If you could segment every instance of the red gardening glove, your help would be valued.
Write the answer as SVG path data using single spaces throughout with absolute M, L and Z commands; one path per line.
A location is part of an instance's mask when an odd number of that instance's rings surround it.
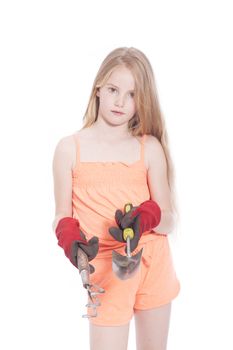
M 125 215 L 121 222 L 121 225 L 126 225 L 129 218 L 134 218 L 139 215 L 140 228 L 139 233 L 140 237 L 145 231 L 149 231 L 159 225 L 161 218 L 161 210 L 159 206 L 155 201 L 151 200 L 148 200 L 143 202 L 137 207 L 133 207 L 130 212 Z M 129 214 L 128 216 L 127 218 L 127 214 Z
M 58 239 L 58 245 L 64 249 L 65 254 L 76 268 L 78 268 L 77 263 L 77 253 L 78 247 L 82 249 L 87 255 L 89 261 L 95 258 L 98 252 L 99 246 L 99 241 L 98 237 L 94 236 L 88 241 L 83 233 L 80 229 L 80 225 L 78 220 L 74 218 L 70 217 L 64 217 L 59 221 L 55 231 L 56 235 Z M 95 270 L 93 266 L 90 264 L 90 273 L 93 273 Z
M 145 231 L 149 231 L 159 225 L 161 218 L 161 210 L 159 206 L 155 201 L 151 200 L 143 201 L 138 207 L 132 207 L 130 211 L 125 214 L 120 210 L 118 209 L 115 214 L 115 218 L 117 225 L 118 223 L 119 228 L 113 227 L 109 228 L 109 233 L 117 240 L 124 243 L 123 234 L 123 230 L 128 227 L 131 227 L 134 231 L 135 235 L 133 239 L 130 240 L 130 246 L 131 252 L 136 249 L 140 238 Z M 127 252 L 127 248 L 124 250 Z

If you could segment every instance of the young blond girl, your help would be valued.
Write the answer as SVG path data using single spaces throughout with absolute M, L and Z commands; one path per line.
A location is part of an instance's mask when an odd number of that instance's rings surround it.
M 127 349 L 130 318 L 135 317 L 137 350 L 162 350 L 166 349 L 172 300 L 177 296 L 180 290 L 180 284 L 174 268 L 168 238 L 175 226 L 176 209 L 174 191 L 172 162 L 169 153 L 167 135 L 164 121 L 159 105 L 153 70 L 147 57 L 139 49 L 123 47 L 114 50 L 107 55 L 100 67 L 94 82 L 90 98 L 84 118 L 84 125 L 80 130 L 62 138 L 56 146 L 53 162 L 54 186 L 56 212 L 53 226 L 58 242 L 73 265 L 77 268 L 77 248 L 82 248 L 88 256 L 91 270 L 90 281 L 105 289 L 105 293 L 99 296 L 101 304 L 98 308 L 98 317 L 89 319 L 90 339 L 90 349 L 97 350 L 123 350 Z M 131 278 L 121 281 L 112 270 L 112 250 L 125 256 L 126 244 L 121 235 L 125 220 L 137 221 L 138 227 L 134 240 L 131 244 L 132 254 L 137 253 L 143 248 L 139 271 Z M 125 203 L 132 203 L 133 207 L 129 213 L 123 214 Z

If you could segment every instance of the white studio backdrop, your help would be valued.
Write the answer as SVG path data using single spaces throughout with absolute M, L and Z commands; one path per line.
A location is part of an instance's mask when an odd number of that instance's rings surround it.
M 232 309 L 232 226 L 231 222 L 232 196 L 232 83 L 233 79 L 232 28 L 230 1 L 126 1 L 93 1 L 9 1 L 0 3 L 0 64 L 1 166 L 1 303 L 0 307 L 1 327 L 0 347 L 5 350 L 16 349 L 89 349 L 88 330 L 88 320 L 80 318 L 85 311 L 85 298 L 86 294 L 77 271 L 70 263 L 57 243 L 52 228 L 55 206 L 53 194 L 52 159 L 56 144 L 63 137 L 80 129 L 95 75 L 104 57 L 112 50 L 120 46 L 135 47 L 145 52 L 153 67 L 162 110 L 165 116 L 176 173 L 176 179 L 181 221 L 178 228 L 178 238 L 169 237 L 177 274 L 181 283 L 181 292 L 173 302 L 167 350 L 233 349 L 233 342 L 230 333 Z M 130 324 L 129 350 L 135 349 L 134 319 Z

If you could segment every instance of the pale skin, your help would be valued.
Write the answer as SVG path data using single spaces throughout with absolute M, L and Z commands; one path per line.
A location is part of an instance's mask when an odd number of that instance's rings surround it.
M 112 73 L 105 85 L 97 93 L 100 99 L 100 104 L 97 121 L 91 127 L 78 131 L 80 146 L 80 158 L 81 162 L 90 161 L 121 161 L 127 163 L 133 163 L 139 159 L 140 151 L 140 140 L 130 135 L 127 129 L 127 123 L 133 116 L 135 112 L 135 105 L 133 96 L 134 80 L 130 71 L 124 66 Z M 162 211 L 161 222 L 154 230 L 158 233 L 168 233 L 172 231 L 175 223 L 174 216 L 172 212 L 170 192 L 166 175 L 166 161 L 162 146 L 155 136 L 149 135 L 145 143 L 145 164 L 148 171 L 148 183 L 151 199 L 156 200 Z M 67 216 L 72 217 L 72 170 L 75 166 L 76 158 L 76 147 L 72 135 L 68 135 L 59 141 L 54 152 L 53 165 L 55 207 L 55 217 L 52 225 L 54 232 L 60 219 Z M 171 309 L 171 301 L 170 303 L 150 310 L 134 310 L 137 350 L 165 350 L 167 342 Z M 90 323 L 90 350 L 106 350 L 110 348 L 114 350 L 127 350 L 129 330 L 129 323 L 116 327 L 98 326 Z M 122 111 L 126 114 L 120 116 L 113 115 L 112 110 Z

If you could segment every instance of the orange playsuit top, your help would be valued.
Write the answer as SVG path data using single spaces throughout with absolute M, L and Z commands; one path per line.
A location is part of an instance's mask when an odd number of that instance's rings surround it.
M 108 228 L 112 226 L 117 226 L 115 219 L 115 213 L 118 208 L 124 211 L 124 205 L 129 202 L 136 206 L 150 198 L 150 194 L 147 182 L 147 170 L 144 161 L 144 146 L 146 134 L 141 137 L 141 146 L 140 159 L 132 164 L 127 164 L 123 162 L 80 162 L 80 151 L 78 138 L 78 134 L 73 134 L 76 145 L 76 162 L 75 167 L 72 172 L 72 199 L 73 217 L 79 220 L 81 230 L 85 235 L 88 240 L 94 236 L 99 237 L 99 251 L 97 256 L 110 256 L 113 250 L 121 247 L 125 247 L 126 243 L 116 241 L 109 233 Z M 138 245 L 154 239 L 157 234 L 153 231 L 147 231 L 141 237 Z

